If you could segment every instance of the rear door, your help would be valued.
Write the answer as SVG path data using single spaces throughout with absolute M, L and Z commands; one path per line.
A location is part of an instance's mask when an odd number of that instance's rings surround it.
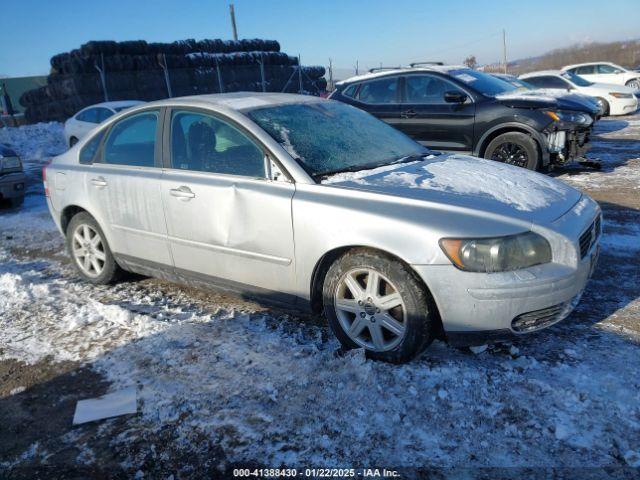
M 365 81 L 359 84 L 355 93 L 354 99 L 357 106 L 389 124 L 396 126 L 400 119 L 400 84 L 399 77 L 395 76 L 381 78 Z
M 98 216 L 106 220 L 112 251 L 127 261 L 143 267 L 162 266 L 172 268 L 172 262 L 168 245 L 166 225 L 160 192 L 161 162 L 161 109 L 152 109 L 133 114 L 121 119 L 109 128 L 96 159 L 85 177 L 91 203 L 99 212 Z
M 397 125 L 399 129 L 421 143 L 431 148 L 438 149 L 460 151 L 472 151 L 474 136 L 475 110 L 475 103 L 471 97 L 455 84 L 439 76 L 430 74 L 412 74 L 404 77 L 404 89 L 400 113 L 401 117 Z M 463 103 L 448 103 L 445 99 L 445 92 L 457 92 L 467 95 L 467 100 Z
M 204 110 L 175 108 L 167 116 L 164 138 L 166 168 L 162 180 L 162 199 L 167 219 L 169 240 L 177 274 L 190 279 L 202 279 L 236 291 L 246 291 L 255 296 L 268 296 L 271 301 L 283 300 L 276 292 L 286 292 L 293 285 L 294 255 L 291 204 L 295 188 L 293 182 L 269 180 L 265 149 L 250 134 L 225 117 Z
M 587 65 L 579 67 L 570 70 L 570 71 L 582 77 L 591 82 L 600 82 L 601 80 L 600 74 L 597 70 L 598 66 L 596 65 Z

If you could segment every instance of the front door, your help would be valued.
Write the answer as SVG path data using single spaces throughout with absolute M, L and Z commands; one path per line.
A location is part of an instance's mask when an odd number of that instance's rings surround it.
M 294 268 L 294 252 L 291 207 L 295 186 L 287 181 L 274 181 L 267 178 L 265 152 L 258 142 L 226 118 L 206 112 L 187 109 L 174 109 L 167 124 L 164 141 L 171 156 L 162 177 L 162 198 L 167 218 L 169 240 L 177 274 L 188 278 L 207 280 L 236 291 L 246 291 L 254 296 L 270 296 L 272 301 L 287 300 L 273 293 L 292 290 Z
M 463 103 L 450 103 L 445 100 L 445 93 L 452 92 L 465 93 L 454 84 L 438 76 L 429 74 L 414 74 L 404 77 L 404 93 L 401 106 L 400 119 L 397 128 L 429 148 L 445 150 L 464 151 L 472 151 L 473 147 L 475 114 L 475 104 L 469 96 Z
M 127 257 L 135 264 L 142 259 L 141 265 L 158 264 L 171 268 L 172 262 L 166 236 L 167 232 L 160 192 L 160 150 L 161 130 L 159 126 L 160 110 L 147 110 L 120 119 L 109 130 L 96 162 L 88 169 L 85 178 L 92 202 L 100 210 L 98 216 L 107 221 L 111 248 L 114 253 Z

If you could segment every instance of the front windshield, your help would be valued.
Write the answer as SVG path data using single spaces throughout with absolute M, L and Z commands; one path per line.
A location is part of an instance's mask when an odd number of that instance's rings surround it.
M 493 96 L 504 93 L 513 91 L 519 88 L 509 82 L 485 73 L 466 68 L 448 70 L 448 74 L 479 92 L 488 96 Z
M 323 101 L 310 103 L 290 104 L 249 110 L 246 114 L 273 138 L 315 178 L 343 171 L 354 171 L 372 168 L 428 154 L 429 150 L 375 117 L 354 107 L 334 101 Z
M 587 87 L 593 85 L 593 83 L 588 81 L 582 77 L 576 74 L 566 71 L 567 72 L 562 72 L 561 75 L 573 83 L 578 86 L 585 87 Z

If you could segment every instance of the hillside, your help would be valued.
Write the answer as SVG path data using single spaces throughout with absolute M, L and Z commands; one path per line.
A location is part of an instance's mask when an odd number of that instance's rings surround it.
M 628 68 L 637 68 L 640 64 L 640 40 L 632 40 L 603 43 L 597 43 L 579 44 L 553 50 L 540 56 L 509 62 L 508 69 L 510 73 L 519 74 L 532 71 L 560 68 L 570 64 L 594 61 L 609 61 Z M 484 70 L 490 71 L 500 69 L 500 64 L 484 66 Z

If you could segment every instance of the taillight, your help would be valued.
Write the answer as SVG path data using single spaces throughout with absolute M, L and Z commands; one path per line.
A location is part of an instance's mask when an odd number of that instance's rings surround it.
M 49 161 L 43 166 L 42 171 L 42 180 L 43 180 L 45 196 L 49 198 L 49 192 L 47 182 L 47 177 L 46 173 L 47 169 L 51 162 Z

